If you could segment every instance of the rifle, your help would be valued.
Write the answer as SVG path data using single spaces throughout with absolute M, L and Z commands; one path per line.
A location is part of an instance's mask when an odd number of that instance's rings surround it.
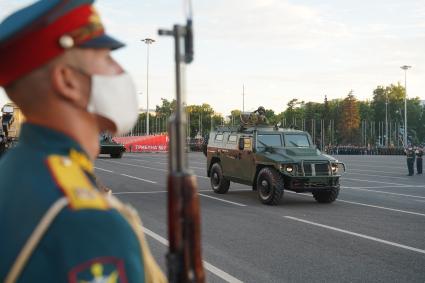
M 180 283 L 184 282 L 203 283 L 205 280 L 201 251 L 200 213 L 198 192 L 196 178 L 188 169 L 187 157 L 185 153 L 186 135 L 186 116 L 184 112 L 185 100 L 183 69 L 184 65 L 193 62 L 193 42 L 192 17 L 190 13 L 185 26 L 179 25 L 174 25 L 172 30 L 159 29 L 158 35 L 173 36 L 175 45 L 176 102 L 176 109 L 169 121 L 169 133 L 170 137 L 169 156 L 169 171 L 167 187 L 168 193 L 168 223 L 169 251 L 167 255 L 168 277 L 171 283 Z M 182 42 L 184 52 L 182 54 Z

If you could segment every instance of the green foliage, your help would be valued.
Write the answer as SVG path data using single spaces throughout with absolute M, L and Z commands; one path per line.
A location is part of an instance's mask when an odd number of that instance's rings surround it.
M 159 107 L 157 104 L 156 109 L 156 111 L 157 115 L 162 116 L 168 117 L 175 111 L 176 107 L 176 100 L 174 99 L 171 101 L 166 100 L 168 99 L 161 98 L 161 104 Z
M 210 131 L 211 127 L 214 127 L 215 123 L 219 121 L 213 117 L 217 116 L 212 108 L 209 104 L 205 103 L 201 105 L 189 105 L 186 107 L 187 117 L 189 128 L 188 127 L 190 137 L 203 137 L 206 133 Z
M 358 101 L 352 91 L 343 99 L 336 99 L 328 100 L 325 95 L 323 103 L 298 101 L 297 97 L 289 101 L 286 110 L 276 114 L 272 109 L 266 109 L 266 116 L 270 124 L 274 125 L 280 122 L 287 127 L 292 126 L 307 130 L 318 141 L 321 137 L 321 131 L 323 126 L 324 143 L 349 143 L 354 144 L 375 143 L 380 135 L 384 135 L 384 127 L 387 113 L 388 122 L 391 126 L 390 133 L 393 144 L 397 141 L 400 128 L 404 121 L 404 104 L 405 88 L 399 83 L 386 86 L 378 86 L 372 91 L 372 100 Z M 190 136 L 205 135 L 210 129 L 222 124 L 229 125 L 239 125 L 241 110 L 235 109 L 225 118 L 220 114 L 216 113 L 208 103 L 200 105 L 188 105 L 187 110 Z M 415 143 L 425 142 L 425 106 L 421 106 L 419 98 L 408 98 L 407 103 L 408 137 Z M 175 109 L 175 100 L 161 99 L 161 105 L 156 106 L 156 116 L 161 117 L 169 117 Z M 144 113 L 139 116 L 139 131 L 144 128 L 140 123 L 146 121 Z M 368 135 L 365 139 L 361 135 Z M 381 125 L 379 133 L 378 125 Z
M 357 101 L 352 91 L 350 91 L 346 98 L 343 100 L 342 107 L 342 115 L 340 121 L 339 119 L 339 124 L 341 139 L 344 143 L 352 143 L 356 144 L 360 142 L 359 128 L 360 122 L 359 106 Z

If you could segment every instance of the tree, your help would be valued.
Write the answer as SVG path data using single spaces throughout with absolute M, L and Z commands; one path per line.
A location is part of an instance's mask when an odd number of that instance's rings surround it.
M 205 103 L 201 105 L 190 105 L 186 107 L 186 109 L 188 116 L 189 131 L 188 135 L 191 137 L 194 137 L 198 135 L 203 136 L 210 131 L 211 126 L 212 122 L 211 121 L 214 111 L 209 104 Z
M 266 109 L 266 111 L 265 115 L 270 125 L 274 125 L 278 123 L 279 121 L 276 116 L 274 110 L 270 109 Z
M 229 117 L 230 125 L 239 125 L 240 123 L 240 119 L 241 111 L 237 109 L 235 109 L 231 111 L 231 115 Z
M 161 98 L 161 105 L 156 105 L 156 111 L 157 115 L 162 116 L 168 117 L 175 111 L 176 107 L 176 100 L 174 99 L 171 101 L 168 100 L 164 98 Z
M 302 120 L 304 117 L 305 104 L 304 101 L 299 101 L 296 98 L 291 100 L 287 103 L 287 108 L 284 112 L 283 118 L 286 120 L 286 126 L 296 126 L 297 122 L 297 120 Z
M 342 141 L 346 143 L 351 143 L 355 144 L 360 142 L 359 135 L 360 116 L 359 111 L 359 106 L 357 101 L 354 95 L 352 89 L 347 96 L 343 101 L 342 110 L 343 108 L 341 120 L 339 126 L 341 134 Z

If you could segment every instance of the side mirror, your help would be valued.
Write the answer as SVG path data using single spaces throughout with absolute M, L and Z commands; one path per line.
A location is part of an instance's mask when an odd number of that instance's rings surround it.
M 239 139 L 238 148 L 239 150 L 243 150 L 244 148 L 244 139 L 242 138 Z

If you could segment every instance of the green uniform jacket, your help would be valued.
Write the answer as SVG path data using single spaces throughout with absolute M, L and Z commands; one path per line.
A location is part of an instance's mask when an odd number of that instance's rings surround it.
M 69 137 L 59 132 L 43 127 L 30 124 L 23 124 L 19 145 L 5 154 L 0 160 L 0 283 L 4 280 L 21 249 L 42 217 L 53 203 L 64 196 L 70 197 L 70 203 L 58 215 L 47 230 L 26 264 L 17 282 L 90 282 L 97 279 L 110 279 L 104 282 L 145 282 L 143 259 L 140 242 L 131 226 L 118 211 L 104 205 L 103 196 L 96 190 L 93 172 L 93 166 L 79 145 Z M 61 184 L 81 184 L 78 179 L 83 179 L 96 191 L 94 200 L 81 200 L 79 195 L 82 191 L 81 198 L 87 197 L 85 188 L 73 188 L 77 196 L 72 197 Z M 55 165 L 55 160 L 78 163 L 78 170 L 74 170 L 77 175 L 70 174 L 65 166 Z M 81 162 L 71 158 L 72 152 Z

